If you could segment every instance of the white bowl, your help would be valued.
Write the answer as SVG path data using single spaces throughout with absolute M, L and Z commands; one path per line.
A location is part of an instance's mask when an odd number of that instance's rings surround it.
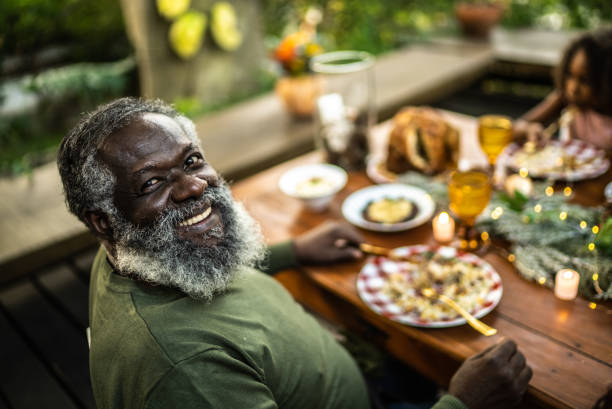
M 394 232 L 407 230 L 418 226 L 428 221 L 432 216 L 435 210 L 435 204 L 430 195 L 423 190 L 414 186 L 403 184 L 390 184 L 385 184 L 370 186 L 356 191 L 347 197 L 343 203 L 342 208 L 343 216 L 351 223 L 357 226 L 368 230 L 382 232 Z M 363 212 L 369 203 L 379 200 L 384 198 L 404 198 L 414 203 L 417 208 L 417 213 L 413 218 L 403 222 L 393 223 L 389 224 L 372 222 L 364 218 Z
M 335 194 L 341 190 L 346 184 L 347 180 L 347 173 L 341 168 L 337 166 L 328 164 L 310 164 L 295 167 L 289 170 L 282 175 L 279 181 L 279 187 L 281 191 L 289 196 L 302 200 L 305 206 L 309 209 L 316 212 L 321 212 L 327 208 Z

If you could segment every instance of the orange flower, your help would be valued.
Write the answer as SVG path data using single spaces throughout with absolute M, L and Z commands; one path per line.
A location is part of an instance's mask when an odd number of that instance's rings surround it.
M 283 39 L 276 49 L 275 54 L 276 59 L 282 62 L 287 62 L 293 59 L 296 55 L 296 48 L 306 43 L 310 40 L 311 35 L 303 31 L 299 31 L 289 35 Z

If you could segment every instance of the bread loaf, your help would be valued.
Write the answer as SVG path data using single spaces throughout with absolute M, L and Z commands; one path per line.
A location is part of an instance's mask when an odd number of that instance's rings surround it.
M 393 119 L 393 127 L 389 139 L 386 163 L 388 170 L 399 174 L 414 169 L 430 174 L 437 173 L 456 165 L 459 151 L 459 134 L 457 130 L 448 124 L 436 110 L 426 107 L 407 107 L 398 112 Z

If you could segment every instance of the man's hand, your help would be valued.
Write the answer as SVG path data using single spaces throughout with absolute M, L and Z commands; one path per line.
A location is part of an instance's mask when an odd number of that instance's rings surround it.
M 448 393 L 460 399 L 469 409 L 499 409 L 516 407 L 522 398 L 532 374 L 531 368 L 526 365 L 526 360 L 513 341 L 505 340 L 467 359 L 457 371 L 451 380 Z
M 358 249 L 359 243 L 363 242 L 361 235 L 353 228 L 347 224 L 334 222 L 327 222 L 308 232 L 298 237 L 294 241 L 294 248 L 297 260 L 300 264 L 320 264 L 359 259 L 363 256 L 362 252 Z

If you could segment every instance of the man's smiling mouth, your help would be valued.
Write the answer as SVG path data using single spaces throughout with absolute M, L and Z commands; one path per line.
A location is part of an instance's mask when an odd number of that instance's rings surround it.
M 179 223 L 179 226 L 186 227 L 200 222 L 208 218 L 211 213 L 212 209 L 213 208 L 209 207 L 201 213 L 197 215 L 183 221 Z

